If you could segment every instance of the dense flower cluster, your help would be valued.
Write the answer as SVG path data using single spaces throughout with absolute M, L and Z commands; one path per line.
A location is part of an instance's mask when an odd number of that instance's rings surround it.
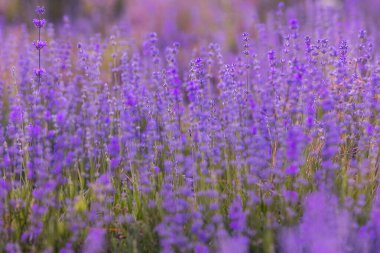
M 255 23 L 255 34 L 242 33 L 238 52 L 225 51 L 215 42 L 189 53 L 182 53 L 180 43 L 161 45 L 158 34 L 150 33 L 140 47 L 118 28 L 111 29 L 107 35 L 84 36 L 76 33 L 68 18 L 60 29 L 50 25 L 41 30 L 45 24 L 43 7 L 36 8 L 38 19 L 32 21 L 39 30 L 39 38 L 31 48 L 28 30 L 23 29 L 18 33 L 0 33 L 3 49 L 0 54 L 0 251 L 15 252 L 271 252 L 362 252 L 369 253 L 380 251 L 380 193 L 378 189 L 380 162 L 380 60 L 376 46 L 376 31 L 366 27 L 365 18 L 349 4 L 340 10 L 322 7 L 311 3 L 309 7 L 301 6 L 288 9 L 282 3 L 270 14 L 267 23 Z M 40 67 L 33 72 L 36 59 L 35 48 L 40 52 L 44 48 L 44 64 L 46 71 Z M 296 10 L 308 13 L 306 17 L 295 18 Z M 49 40 L 49 48 L 41 38 L 41 33 Z

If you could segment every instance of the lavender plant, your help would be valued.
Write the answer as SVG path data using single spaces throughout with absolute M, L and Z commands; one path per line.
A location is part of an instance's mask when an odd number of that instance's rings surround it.
M 37 6 L 35 13 L 37 14 L 37 18 L 33 19 L 33 22 L 35 26 L 38 30 L 38 40 L 34 41 L 33 44 L 38 51 L 38 68 L 35 69 L 35 74 L 38 78 L 39 84 L 41 83 L 41 78 L 43 74 L 45 71 L 41 66 L 41 50 L 46 46 L 47 42 L 41 40 L 41 29 L 45 26 L 46 22 L 46 20 L 42 18 L 45 12 L 45 8 L 42 6 Z
M 312 252 L 376 252 L 380 251 L 379 234 L 380 105 L 380 60 L 376 45 L 378 34 L 361 12 L 348 1 L 340 8 L 325 7 L 310 1 L 307 5 L 279 6 L 269 14 L 266 22 L 254 22 L 255 32 L 236 34 L 241 50 L 230 50 L 221 46 L 221 41 L 211 41 L 190 52 L 178 41 L 167 44 L 155 33 L 149 33 L 141 45 L 130 38 L 129 33 L 117 28 L 108 29 L 106 34 L 80 34 L 66 17 L 62 27 L 45 23 L 43 7 L 37 7 L 33 23 L 38 29 L 38 38 L 31 49 L 28 39 L 33 32 L 23 28 L 16 32 L 0 34 L 4 50 L 0 52 L 0 251 L 5 252 Z M 38 67 L 34 71 L 36 58 L 35 49 L 38 53 Z M 42 29 L 46 26 L 44 36 L 50 45 L 42 39 Z

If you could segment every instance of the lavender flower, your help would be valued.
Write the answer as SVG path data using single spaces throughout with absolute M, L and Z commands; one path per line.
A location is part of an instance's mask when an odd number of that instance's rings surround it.
M 38 51 L 38 69 L 35 70 L 35 74 L 38 79 L 39 85 L 41 82 L 41 78 L 44 72 L 46 71 L 41 68 L 41 49 L 45 47 L 47 43 L 46 41 L 42 41 L 41 38 L 41 28 L 43 28 L 47 20 L 39 18 L 45 13 L 45 10 L 43 6 L 38 6 L 35 11 L 38 16 L 38 19 L 33 19 L 33 22 L 36 28 L 38 28 L 38 40 L 33 42 L 33 43 L 35 47 Z
M 46 23 L 46 20 L 44 19 L 33 19 L 33 24 L 34 24 L 36 28 L 40 29 L 44 27 Z
M 83 252 L 91 252 L 98 253 L 103 252 L 106 245 L 105 238 L 105 236 L 106 234 L 104 229 L 96 228 L 91 228 L 89 232 L 85 241 L 83 248 Z
M 38 41 L 34 41 L 33 44 L 36 48 L 37 50 L 41 50 L 43 48 L 47 45 L 47 42 L 45 41 L 36 40 Z
M 45 14 L 45 7 L 43 6 L 37 6 L 35 10 L 35 13 L 39 15 L 41 15 Z
M 246 215 L 242 208 L 241 203 L 241 201 L 238 197 L 231 205 L 229 209 L 229 212 L 230 226 L 234 233 L 239 234 L 241 234 L 243 231 L 244 233 L 246 222 Z
M 220 247 L 219 252 L 224 253 L 232 252 L 241 253 L 247 253 L 248 251 L 248 239 L 244 237 L 226 237 L 228 238 L 223 238 L 220 244 Z
M 34 74 L 39 78 L 40 78 L 46 73 L 45 69 L 41 68 L 38 68 L 34 70 Z

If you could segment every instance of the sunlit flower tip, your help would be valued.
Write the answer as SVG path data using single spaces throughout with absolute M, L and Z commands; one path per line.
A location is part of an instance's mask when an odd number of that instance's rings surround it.
M 46 71 L 42 68 L 38 68 L 34 70 L 35 75 L 38 77 L 42 77 L 42 76 Z
M 35 13 L 41 15 L 43 15 L 45 13 L 45 9 L 44 6 L 37 6 L 35 10 Z
M 43 48 L 47 45 L 47 42 L 46 41 L 36 40 L 38 41 L 34 41 L 33 44 L 36 48 L 38 50 L 39 50 Z
M 33 19 L 33 21 L 34 25 L 38 28 L 42 28 L 46 23 L 46 20 L 44 19 Z

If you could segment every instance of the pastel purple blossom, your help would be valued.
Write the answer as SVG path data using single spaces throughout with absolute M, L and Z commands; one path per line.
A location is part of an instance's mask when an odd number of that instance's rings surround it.
M 37 6 L 35 10 L 35 13 L 39 15 L 41 15 L 45 14 L 45 7 L 43 6 Z
M 103 252 L 106 245 L 105 244 L 105 238 L 106 232 L 104 229 L 98 228 L 91 228 L 88 233 L 83 247 L 84 252 L 88 252 L 99 253 Z
M 33 44 L 37 50 L 41 50 L 43 48 L 47 45 L 47 42 L 46 41 L 36 40 L 38 41 L 34 41 Z
M 232 252 L 239 253 L 247 253 L 248 251 L 248 238 L 244 237 L 240 236 L 242 237 L 226 237 L 221 240 L 220 244 L 220 248 L 218 251 L 218 252 L 223 253 L 228 253 Z
M 291 175 L 292 176 L 296 175 L 299 171 L 299 168 L 295 165 L 291 164 L 293 165 L 291 165 L 287 168 L 285 172 L 286 172 L 287 175 Z
M 299 25 L 298 20 L 294 19 L 292 19 L 291 21 L 290 19 L 289 25 L 290 23 L 290 28 L 294 30 L 298 29 L 299 27 Z
M 33 24 L 34 24 L 36 28 L 40 28 L 44 27 L 45 23 L 46 25 L 46 20 L 44 19 L 33 19 Z
M 42 77 L 46 72 L 45 69 L 41 68 L 37 68 L 34 70 L 34 74 L 38 77 Z

